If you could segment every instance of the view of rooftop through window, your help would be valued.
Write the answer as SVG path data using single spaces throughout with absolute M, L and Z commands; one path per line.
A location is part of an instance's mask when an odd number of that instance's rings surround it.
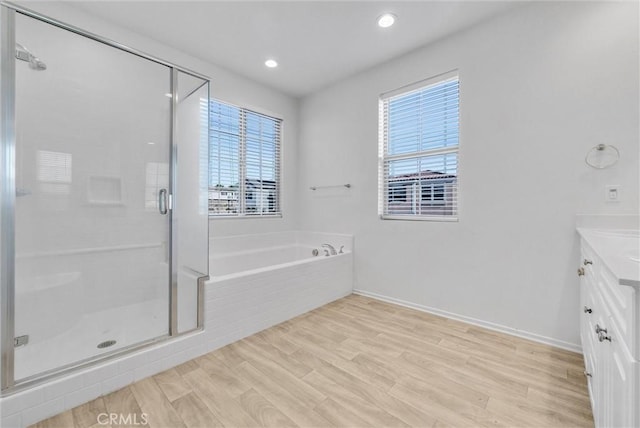
M 380 167 L 381 171 L 380 194 L 380 213 L 383 218 L 422 217 L 444 217 L 455 218 L 457 213 L 458 175 L 459 113 L 458 77 L 455 75 L 420 83 L 408 90 L 381 97 L 380 108 L 380 118 L 382 127 Z
M 210 102 L 210 145 L 209 214 L 214 215 L 272 215 L 279 214 L 280 146 L 281 120 L 214 100 Z

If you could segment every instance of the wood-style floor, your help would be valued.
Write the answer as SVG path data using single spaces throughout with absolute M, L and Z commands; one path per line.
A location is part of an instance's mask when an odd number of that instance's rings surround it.
M 146 421 L 150 427 L 359 427 L 442 426 L 459 427 L 474 426 L 540 427 L 593 426 L 581 355 L 360 296 L 352 295 L 88 403 L 39 423 L 35 427 L 97 427 L 100 412 L 136 416 L 138 423 Z

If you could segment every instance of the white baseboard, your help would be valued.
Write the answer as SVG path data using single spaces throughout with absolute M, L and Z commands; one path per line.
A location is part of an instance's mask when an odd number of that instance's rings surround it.
M 418 304 L 382 295 L 359 289 L 354 289 L 352 293 L 375 299 L 421 311 L 460 321 L 477 326 L 544 344 L 553 346 L 562 349 L 578 353 L 582 353 L 582 349 L 580 345 L 552 338 L 529 332 L 516 329 L 510 327 L 457 314 L 439 309 Z

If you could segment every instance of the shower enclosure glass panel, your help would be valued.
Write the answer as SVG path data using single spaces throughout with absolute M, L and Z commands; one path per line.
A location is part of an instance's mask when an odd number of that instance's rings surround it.
M 173 216 L 173 231 L 177 239 L 173 240 L 174 252 L 174 280 L 177 280 L 177 304 L 176 331 L 182 333 L 196 328 L 198 324 L 198 314 L 201 314 L 198 307 L 199 279 L 208 274 L 208 155 L 209 151 L 208 140 L 208 119 L 209 81 L 181 72 L 177 72 L 176 79 L 177 94 L 175 133 L 174 138 L 178 152 L 176 167 L 176 195 Z
M 27 344 L 15 348 L 15 380 L 19 381 L 134 345 L 169 335 L 170 286 L 170 211 L 166 209 L 170 187 L 172 92 L 171 68 L 20 14 L 16 15 L 17 57 L 15 66 L 16 82 L 15 337 Z

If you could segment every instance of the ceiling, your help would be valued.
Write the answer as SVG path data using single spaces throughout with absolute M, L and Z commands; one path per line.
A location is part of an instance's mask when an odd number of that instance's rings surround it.
M 165 44 L 279 90 L 294 97 L 302 97 L 337 81 L 487 19 L 521 3 L 502 1 L 235 1 L 103 1 L 69 2 L 71 6 L 152 38 Z M 393 12 L 397 17 L 396 25 L 383 30 L 376 25 L 377 17 L 385 12 Z M 280 66 L 272 70 L 265 67 L 264 61 L 268 58 L 276 59 Z

